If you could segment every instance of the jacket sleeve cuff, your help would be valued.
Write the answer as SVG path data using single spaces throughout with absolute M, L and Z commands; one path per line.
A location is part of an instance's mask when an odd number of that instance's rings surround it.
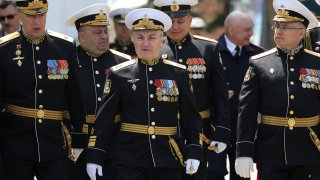
M 202 146 L 195 144 L 191 144 L 186 147 L 185 160 L 190 159 L 195 159 L 200 161 L 201 163 L 203 160 L 203 150 Z
M 217 129 L 213 132 L 213 136 L 211 140 L 214 141 L 222 142 L 228 144 L 230 144 L 231 134 L 231 130 L 228 128 L 220 126 L 216 126 L 215 129 Z
M 87 151 L 86 162 L 88 163 L 92 163 L 97 164 L 102 166 L 103 165 L 103 161 L 105 156 L 105 152 L 103 150 L 94 148 L 89 148 Z
M 237 159 L 239 157 L 252 157 L 253 159 L 254 155 L 254 143 L 250 141 L 240 141 L 242 142 L 237 142 L 236 145 L 236 155 Z

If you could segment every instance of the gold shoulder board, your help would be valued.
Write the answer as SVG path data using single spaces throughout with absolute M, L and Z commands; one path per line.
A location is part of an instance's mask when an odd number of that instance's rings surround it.
M 218 41 L 214 39 L 209 38 L 197 35 L 193 35 L 193 36 L 195 39 L 199 39 L 203 40 L 217 43 Z
M 20 34 L 17 30 L 16 32 L 9 34 L 1 38 L 0 39 L 0 44 L 2 44 L 6 42 L 16 38 L 20 36 Z
M 304 49 L 305 52 L 312 55 L 319 57 L 320 57 L 320 53 L 315 52 L 307 49 Z
M 126 61 L 117 65 L 111 67 L 110 70 L 113 71 L 117 71 L 123 68 L 133 64 L 136 63 L 136 60 L 128 60 L 130 61 Z
M 69 36 L 56 32 L 49 30 L 46 32 L 51 36 L 56 37 L 62 39 L 63 39 L 72 43 L 74 42 L 73 38 Z
M 110 50 L 112 53 L 122 57 L 126 59 L 131 60 L 132 59 L 130 55 L 124 53 L 111 49 Z
M 277 51 L 277 50 L 278 49 L 274 48 L 270 50 L 259 54 L 251 57 L 253 59 L 251 60 L 256 60 L 263 57 L 273 53 Z
M 166 60 L 164 59 L 163 61 L 165 64 L 177 67 L 184 69 L 186 69 L 186 66 L 172 61 L 168 60 Z

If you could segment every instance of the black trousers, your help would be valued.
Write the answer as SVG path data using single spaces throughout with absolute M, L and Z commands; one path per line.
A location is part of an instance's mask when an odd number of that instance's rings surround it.
M 224 176 L 228 174 L 226 161 L 227 159 L 227 154 L 229 158 L 229 167 L 230 165 L 229 172 L 229 179 L 232 180 L 248 180 L 251 178 L 243 178 L 236 174 L 235 169 L 235 165 L 234 167 L 235 161 L 236 147 L 234 142 L 234 146 L 228 146 L 226 150 L 220 153 L 215 153 L 215 151 L 209 151 L 208 156 L 208 162 L 207 179 L 210 180 L 212 179 L 217 180 L 224 180 Z
M 265 165 L 259 164 L 257 165 L 258 175 L 258 180 L 319 180 L 319 174 L 320 166 L 281 166 Z
M 198 170 L 195 174 L 192 175 L 186 174 L 186 170 L 185 168 L 183 169 L 182 180 L 204 180 L 206 179 L 207 163 L 208 151 L 208 147 L 209 146 L 205 145 L 203 147 L 203 160 L 200 164 Z
M 118 176 L 118 180 L 179 180 L 181 179 L 181 175 L 182 169 L 180 168 L 144 168 L 138 167 L 122 166 L 118 166 L 116 167 Z
M 69 167 L 70 171 L 69 176 L 69 180 L 90 180 L 90 178 L 87 174 L 86 169 L 86 162 L 84 159 L 80 159 L 75 163 L 70 160 L 69 161 Z M 98 180 L 117 180 L 116 170 L 114 165 L 113 164 L 113 159 L 112 158 L 104 160 L 103 169 L 102 167 L 103 172 L 103 176 L 99 176 L 98 173 L 96 177 L 97 179 Z
M 34 180 L 34 176 L 35 177 L 39 180 L 68 180 L 68 161 L 66 156 L 66 158 L 50 162 L 38 162 L 20 159 L 15 158 L 11 157 L 6 157 L 2 156 L 3 163 L 3 167 L 4 179 L 7 180 Z

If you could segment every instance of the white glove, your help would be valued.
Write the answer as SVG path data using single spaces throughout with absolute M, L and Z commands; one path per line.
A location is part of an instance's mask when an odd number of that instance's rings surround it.
M 250 157 L 238 157 L 240 158 L 236 158 L 235 165 L 235 169 L 237 174 L 242 177 L 245 178 L 250 178 L 250 171 L 252 172 L 254 171 L 253 164 L 253 159 Z
M 72 148 L 73 154 L 76 158 L 77 159 L 78 159 L 83 150 L 83 149 L 76 148 Z
M 98 172 L 98 175 L 101 176 L 103 175 L 102 170 L 102 166 L 101 166 L 97 164 L 91 163 L 87 163 L 87 168 L 86 168 L 88 176 L 89 176 L 91 180 L 96 180 L 96 172 Z
M 187 159 L 186 164 L 186 174 L 190 174 L 191 175 L 197 172 L 198 168 L 200 164 L 200 161 L 195 159 Z
M 227 148 L 227 144 L 222 142 L 214 141 L 213 140 L 210 144 L 210 146 L 208 148 L 209 150 L 213 150 L 217 153 L 221 153 L 222 152 Z

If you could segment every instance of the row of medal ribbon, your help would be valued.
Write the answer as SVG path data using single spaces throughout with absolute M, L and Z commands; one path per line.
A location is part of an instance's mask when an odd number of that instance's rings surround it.
M 205 77 L 206 68 L 204 59 L 202 58 L 189 58 L 188 60 L 187 58 L 186 64 L 188 65 L 187 69 L 189 73 L 189 78 L 192 79 L 204 79 Z
M 178 97 L 179 93 L 178 88 L 175 81 L 174 80 L 160 79 L 156 79 L 154 80 L 154 84 L 157 88 L 156 89 L 157 100 L 159 101 L 170 102 L 176 102 L 178 101 Z
M 68 66 L 69 66 L 67 61 L 65 60 L 47 60 L 47 64 L 48 70 L 47 68 L 48 79 L 52 80 L 61 79 L 68 79 L 68 74 L 69 70 Z
M 302 81 L 302 87 L 304 88 L 311 89 L 320 90 L 320 77 L 319 79 L 320 70 L 311 69 L 307 68 L 300 68 L 300 75 L 299 80 Z

